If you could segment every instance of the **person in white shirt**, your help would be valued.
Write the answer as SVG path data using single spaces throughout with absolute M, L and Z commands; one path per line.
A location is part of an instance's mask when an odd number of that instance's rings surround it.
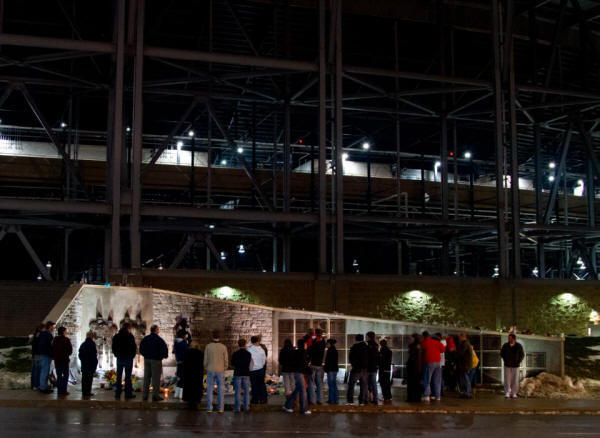
M 251 400 L 251 404 L 263 404 L 267 403 L 267 395 L 266 386 L 264 380 L 265 375 L 266 355 L 264 350 L 260 344 L 260 338 L 257 336 L 251 336 L 251 345 L 246 349 L 251 354 L 252 358 L 250 366 Z

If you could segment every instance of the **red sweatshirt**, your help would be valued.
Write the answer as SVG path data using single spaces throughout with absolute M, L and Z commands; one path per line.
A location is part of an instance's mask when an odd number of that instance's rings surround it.
M 423 340 L 421 344 L 423 355 L 424 363 L 436 363 L 441 361 L 441 353 L 444 353 L 445 347 L 441 342 L 431 338 L 432 337 L 428 337 Z

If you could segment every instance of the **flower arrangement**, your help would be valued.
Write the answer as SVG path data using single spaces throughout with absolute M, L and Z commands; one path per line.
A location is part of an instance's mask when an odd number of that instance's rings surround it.
M 108 382 L 110 386 L 114 386 L 116 384 L 117 380 L 117 374 L 115 370 L 108 370 L 104 375 L 104 379 Z

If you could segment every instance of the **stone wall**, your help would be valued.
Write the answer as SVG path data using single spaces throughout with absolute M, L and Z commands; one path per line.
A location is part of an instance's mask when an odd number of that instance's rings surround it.
M 429 323 L 485 328 L 494 330 L 513 325 L 515 320 L 519 329 L 541 334 L 572 333 L 582 335 L 586 334 L 591 312 L 600 310 L 600 283 L 592 281 L 524 280 L 514 283 L 505 283 L 489 278 L 424 277 L 351 275 L 341 276 L 333 281 L 327 277 L 316 277 L 311 274 L 268 274 L 190 271 L 171 273 L 167 271 L 148 271 L 141 277 L 128 277 L 132 285 L 143 285 L 269 306 L 330 312 L 334 310 L 344 314 Z
M 266 345 L 269 352 L 269 359 L 273 359 L 273 311 L 252 306 L 242 306 L 224 301 L 209 300 L 188 295 L 162 293 L 154 291 L 153 295 L 154 323 L 161 327 L 161 336 L 165 339 L 171 351 L 174 340 L 173 328 L 180 318 L 186 318 L 189 322 L 193 338 L 199 341 L 202 348 L 211 341 L 211 330 L 219 330 L 221 334 L 221 340 L 228 348 L 230 355 L 238 348 L 237 341 L 241 338 L 245 338 L 249 344 L 251 335 L 262 335 L 262 343 Z M 173 357 L 167 363 L 173 366 Z M 268 365 L 272 365 L 270 360 Z
M 83 342 L 85 334 L 82 335 L 82 313 L 81 300 L 79 296 L 77 296 L 63 314 L 56 322 L 55 336 L 57 327 L 64 326 L 67 330 L 67 335 L 70 339 L 72 344 L 74 353 L 71 357 L 71 363 L 73 364 L 77 362 L 77 354 L 80 344 Z

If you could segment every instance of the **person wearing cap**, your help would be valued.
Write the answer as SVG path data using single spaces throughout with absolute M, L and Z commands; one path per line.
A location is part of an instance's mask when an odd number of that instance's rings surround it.
M 335 346 L 336 342 L 336 339 L 328 339 L 327 342 L 328 348 L 326 352 L 325 359 L 324 370 L 327 376 L 328 392 L 328 404 L 338 404 L 339 400 L 339 395 L 337 385 L 337 376 L 339 369 L 339 365 L 338 352 Z
M 53 332 L 55 324 L 51 321 L 47 321 L 45 325 L 45 330 L 41 332 L 39 338 L 38 338 L 37 353 L 40 357 L 39 378 L 39 388 L 40 392 L 49 394 L 53 392 L 48 385 L 48 380 L 53 354 L 52 348 L 53 338 Z
M 67 336 L 67 329 L 62 326 L 58 328 L 58 334 L 53 340 L 52 345 L 53 357 L 55 365 L 55 369 L 57 376 L 57 383 L 56 383 L 58 395 L 68 395 L 67 386 L 68 382 L 70 357 L 73 351 L 72 345 L 69 338 Z

